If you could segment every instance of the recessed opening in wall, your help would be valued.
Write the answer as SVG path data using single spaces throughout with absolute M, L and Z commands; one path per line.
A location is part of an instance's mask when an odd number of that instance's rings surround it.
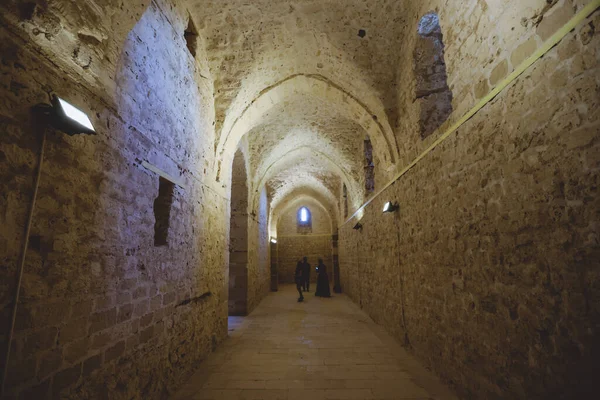
M 344 218 L 347 218 L 348 216 L 348 199 L 347 188 L 345 184 L 343 184 L 343 206 Z
M 364 156 L 365 186 L 366 196 L 367 196 L 374 192 L 375 188 L 374 167 L 373 154 L 373 150 L 370 138 L 367 136 L 364 141 Z
M 169 230 L 171 209 L 173 201 L 174 187 L 174 183 L 160 176 L 159 181 L 159 192 L 154 202 L 154 214 L 155 218 L 154 235 L 154 246 L 162 246 L 167 245 L 168 235 Z
M 310 211 L 307 207 L 303 206 L 298 210 L 297 215 L 297 229 L 298 233 L 312 233 L 312 216 Z
M 414 73 L 416 81 L 415 90 L 416 101 L 420 108 L 419 128 L 421 138 L 425 139 L 446 121 L 452 112 L 452 93 L 448 86 L 446 68 L 444 57 L 444 43 L 438 15 L 433 11 L 423 16 L 419 22 L 417 30 L 418 35 L 414 52 Z
M 196 52 L 198 33 L 194 24 L 191 18 L 188 19 L 188 24 L 187 28 L 184 33 L 184 37 L 186 41 L 186 45 L 188 50 L 193 57 L 196 57 Z

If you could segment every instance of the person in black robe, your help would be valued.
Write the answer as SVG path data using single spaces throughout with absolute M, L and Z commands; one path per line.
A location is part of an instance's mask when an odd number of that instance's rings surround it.
M 304 299 L 302 291 L 303 284 L 304 282 L 304 278 L 303 265 L 301 261 L 298 261 L 297 264 L 294 275 L 295 281 L 299 295 L 298 302 L 302 302 Z
M 304 280 L 303 283 L 303 287 L 304 291 L 309 292 L 310 280 L 310 265 L 307 261 L 307 257 L 304 257 L 303 260 L 302 264 L 303 270 L 303 276 Z
M 319 259 L 318 262 L 317 271 L 318 275 L 317 280 L 317 286 L 315 294 L 316 296 L 325 297 L 331 297 L 329 283 L 328 275 L 326 270 L 326 266 L 323 263 L 322 259 Z

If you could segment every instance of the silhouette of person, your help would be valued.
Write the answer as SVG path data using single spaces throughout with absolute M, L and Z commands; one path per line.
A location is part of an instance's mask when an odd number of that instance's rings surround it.
M 322 259 L 319 259 L 317 269 L 318 274 L 317 281 L 317 286 L 315 296 L 326 297 L 331 297 L 329 283 L 328 275 L 326 269 L 326 267 L 323 263 Z
M 302 264 L 303 272 L 303 287 L 304 291 L 309 292 L 310 280 L 310 265 L 307 261 L 307 257 L 304 257 L 303 260 Z
M 297 264 L 295 271 L 295 281 L 296 285 L 299 295 L 298 302 L 302 302 L 304 299 L 302 291 L 302 286 L 304 282 L 304 280 L 303 265 L 301 261 L 298 261 Z

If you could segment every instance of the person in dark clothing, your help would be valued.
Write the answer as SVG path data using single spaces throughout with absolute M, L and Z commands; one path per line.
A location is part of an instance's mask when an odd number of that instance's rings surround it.
M 302 288 L 304 281 L 303 265 L 301 261 L 298 261 L 297 264 L 295 271 L 295 281 L 299 295 L 298 302 L 302 302 L 304 299 L 302 291 Z
M 318 275 L 317 280 L 317 286 L 315 294 L 316 296 L 325 297 L 331 297 L 329 283 L 328 275 L 326 270 L 326 266 L 323 263 L 322 259 L 319 259 L 318 262 L 317 271 Z
M 303 287 L 304 291 L 309 292 L 310 280 L 310 265 L 307 261 L 307 257 L 304 257 L 303 260 L 302 264 L 303 272 Z

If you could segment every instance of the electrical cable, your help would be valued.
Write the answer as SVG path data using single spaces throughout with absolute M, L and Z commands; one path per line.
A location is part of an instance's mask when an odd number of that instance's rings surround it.
M 23 245 L 21 251 L 18 273 L 17 283 L 13 306 L 12 314 L 7 342 L 6 353 L 3 368 L 2 383 L 0 397 L 4 395 L 9 364 L 11 345 L 14 331 L 21 285 L 27 251 L 29 242 L 29 238 L 40 180 L 42 168 L 44 152 L 46 140 L 46 130 L 44 126 L 43 130 L 42 141 L 39 156 L 36 176 L 35 179 L 33 195 L 29 210 Z

